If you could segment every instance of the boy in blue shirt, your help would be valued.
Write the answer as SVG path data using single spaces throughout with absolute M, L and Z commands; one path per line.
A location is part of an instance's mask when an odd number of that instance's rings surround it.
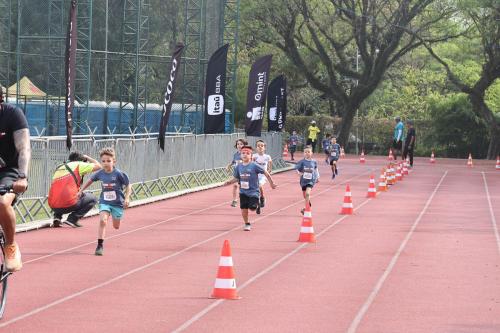
M 254 162 L 252 162 L 252 155 L 253 151 L 252 147 L 246 145 L 241 148 L 241 156 L 242 162 L 235 167 L 233 174 L 233 178 L 225 182 L 224 185 L 234 184 L 238 182 L 240 187 L 240 205 L 242 216 L 245 224 L 244 231 L 251 231 L 251 225 L 248 220 L 248 210 L 256 210 L 256 214 L 260 214 L 260 205 L 259 200 L 260 196 L 259 187 L 259 180 L 258 175 L 263 173 L 269 182 L 272 189 L 276 189 L 276 185 L 273 181 L 269 173 Z
M 311 206 L 310 194 L 314 185 L 318 182 L 320 177 L 319 172 L 318 165 L 316 161 L 312 159 L 312 146 L 309 145 L 304 148 L 304 159 L 300 160 L 296 165 L 295 168 L 300 176 L 300 183 L 305 201 L 305 205 L 306 207 L 308 202 Z M 300 211 L 304 214 L 304 208 Z
M 299 138 L 295 130 L 294 129 L 291 136 L 290 136 L 288 141 L 289 145 L 289 149 L 291 156 L 291 161 L 294 161 L 294 154 L 296 151 L 299 140 Z
M 330 140 L 331 134 L 329 133 L 327 133 L 325 139 L 322 140 L 322 148 L 325 154 L 325 161 L 328 165 L 329 161 L 329 153 Z
M 110 214 L 112 217 L 114 229 L 119 229 L 124 209 L 128 207 L 130 200 L 131 186 L 127 175 L 115 167 L 116 162 L 114 148 L 105 148 L 100 151 L 100 156 L 102 169 L 94 174 L 80 190 L 80 194 L 95 181 L 101 181 L 102 189 L 99 201 L 100 222 L 98 232 L 98 244 L 94 255 L 103 256 L 103 243 L 105 235 L 105 230 Z M 125 193 L 122 191 L 125 187 Z
M 335 179 L 336 175 L 338 175 L 338 169 L 337 164 L 339 159 L 341 146 L 336 142 L 336 137 L 332 137 L 328 150 L 329 159 L 329 163 L 331 167 L 332 171 L 332 179 Z
M 231 162 L 227 165 L 226 169 L 229 171 L 231 167 L 231 166 L 236 167 L 240 162 L 241 164 L 241 148 L 246 145 L 248 144 L 246 140 L 239 138 L 241 139 L 237 139 L 234 146 L 237 150 L 233 155 L 233 158 Z M 232 194 L 232 200 L 231 205 L 232 207 L 236 207 L 237 203 L 237 193 L 238 185 L 235 183 L 233 187 Z

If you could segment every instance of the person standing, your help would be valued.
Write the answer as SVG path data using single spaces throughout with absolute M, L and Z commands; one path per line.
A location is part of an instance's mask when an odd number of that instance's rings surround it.
M 405 141 L 405 144 L 403 152 L 403 160 L 405 160 L 409 155 L 410 165 L 412 167 L 413 167 L 414 147 L 415 145 L 416 135 L 413 121 L 408 121 L 407 123 L 409 128 L 407 134 Z
M 394 159 L 397 160 L 397 156 L 402 156 L 402 143 L 404 136 L 404 125 L 399 116 L 395 118 L 395 122 L 396 124 L 394 128 L 393 142 L 394 154 Z
M 312 148 L 312 150 L 314 153 L 318 136 L 318 134 L 322 131 L 320 131 L 319 127 L 317 127 L 316 123 L 313 119 L 311 122 L 311 124 L 308 129 L 309 133 L 307 141 L 307 145 L 310 145 Z
M 0 186 L 2 189 L 2 195 L 0 195 L 0 224 L 3 230 L 5 237 L 5 268 L 10 272 L 19 271 L 22 267 L 21 253 L 15 239 L 16 214 L 12 206 L 15 202 L 17 195 L 26 191 L 28 184 L 28 178 L 27 178 L 31 156 L 30 143 L 30 136 L 26 117 L 21 109 L 4 103 L 2 91 L 0 87 Z

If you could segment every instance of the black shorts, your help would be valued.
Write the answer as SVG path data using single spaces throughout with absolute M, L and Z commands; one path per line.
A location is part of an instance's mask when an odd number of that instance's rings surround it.
M 393 148 L 396 149 L 401 150 L 402 148 L 402 142 L 401 140 L 399 141 L 394 140 L 393 143 Z
M 339 158 L 337 157 L 329 157 L 329 164 L 332 165 L 334 164 L 334 162 L 338 161 Z
M 296 147 L 298 146 L 290 146 L 290 151 L 291 153 L 295 153 L 296 151 Z
M 311 188 L 312 190 L 313 186 L 312 184 L 308 184 L 304 186 L 302 186 L 302 191 L 306 191 L 307 188 Z
M 15 181 L 19 180 L 19 176 L 18 169 L 9 167 L 5 167 L 0 169 L 0 186 L 2 186 L 11 187 Z M 17 198 L 17 194 L 15 199 L 12 204 L 12 205 L 16 202 Z
M 245 209 L 256 210 L 259 204 L 259 198 L 257 197 L 250 197 L 244 194 L 240 193 L 239 195 L 240 199 L 240 207 L 241 209 Z

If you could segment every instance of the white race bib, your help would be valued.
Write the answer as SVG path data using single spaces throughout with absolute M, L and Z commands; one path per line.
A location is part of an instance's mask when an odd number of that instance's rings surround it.
M 332 157 L 336 157 L 337 156 L 337 152 L 336 151 L 332 151 L 331 154 Z
M 249 189 L 249 182 L 247 181 L 241 181 L 240 184 L 241 189 Z
M 304 172 L 303 174 L 303 178 L 309 180 L 311 180 L 313 178 L 313 174 L 310 172 Z
M 115 201 L 117 199 L 116 192 L 114 191 L 107 191 L 103 192 L 103 197 L 105 201 Z

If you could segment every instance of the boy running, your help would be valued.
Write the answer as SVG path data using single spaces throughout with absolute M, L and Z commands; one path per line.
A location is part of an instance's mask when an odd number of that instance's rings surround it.
M 329 161 L 330 152 L 329 150 L 330 144 L 330 140 L 331 134 L 329 133 L 327 133 L 325 138 L 322 141 L 322 148 L 325 154 L 325 161 L 328 165 Z
M 332 179 L 335 179 L 336 175 L 338 175 L 338 170 L 337 163 L 339 159 L 341 146 L 336 142 L 336 137 L 332 137 L 331 142 L 329 146 L 328 153 L 329 151 L 329 163 L 331 167 L 332 171 Z
M 238 150 L 234 153 L 232 161 L 227 165 L 226 169 L 229 171 L 231 167 L 231 166 L 236 167 L 240 162 L 241 164 L 241 148 L 246 145 L 248 144 L 246 140 L 242 139 L 237 139 L 234 147 Z M 232 196 L 232 201 L 231 205 L 232 207 L 236 207 L 237 203 L 237 196 L 238 184 L 235 183 L 233 187 Z
M 260 174 L 264 174 L 273 189 L 277 188 L 270 175 L 270 174 L 255 163 L 251 161 L 252 157 L 252 147 L 246 145 L 241 148 L 241 156 L 242 162 L 237 165 L 234 170 L 233 178 L 225 182 L 225 185 L 233 184 L 238 182 L 240 186 L 240 203 L 241 213 L 245 224 L 244 231 L 251 231 L 251 225 L 248 220 L 248 210 L 256 210 L 256 214 L 260 214 L 259 196 L 260 198 L 258 175 Z
M 308 202 L 311 206 L 310 195 L 311 191 L 314 186 L 319 180 L 320 176 L 317 162 L 312 159 L 312 147 L 308 144 L 304 149 L 304 159 L 300 160 L 295 167 L 298 173 L 301 175 L 300 179 L 300 183 L 305 201 L 305 205 L 306 207 Z M 301 210 L 303 215 L 304 209 Z
M 299 140 L 299 138 L 295 130 L 294 130 L 289 138 L 289 142 L 288 140 L 289 145 L 289 149 L 291 156 L 291 161 L 294 161 L 294 154 L 296 151 Z
M 261 140 L 256 141 L 257 153 L 253 154 L 253 161 L 258 165 L 264 170 L 270 174 L 272 170 L 272 159 L 269 154 L 265 154 L 266 146 L 265 141 Z M 259 174 L 258 178 L 259 178 L 260 202 L 260 207 L 263 208 L 265 207 L 265 199 L 264 194 L 263 187 L 266 183 L 266 178 L 263 174 Z
M 100 222 L 98 230 L 98 244 L 94 254 L 98 256 L 103 256 L 103 243 L 105 235 L 105 230 L 110 214 L 112 217 L 114 229 L 119 229 L 121 220 L 123 216 L 123 209 L 128 207 L 130 200 L 131 186 L 127 175 L 115 167 L 116 160 L 115 157 L 115 152 L 113 148 L 105 148 L 100 151 L 100 156 L 102 169 L 93 175 L 81 189 L 79 195 L 95 181 L 101 181 L 102 189 L 99 201 Z M 125 193 L 122 192 L 125 186 Z

